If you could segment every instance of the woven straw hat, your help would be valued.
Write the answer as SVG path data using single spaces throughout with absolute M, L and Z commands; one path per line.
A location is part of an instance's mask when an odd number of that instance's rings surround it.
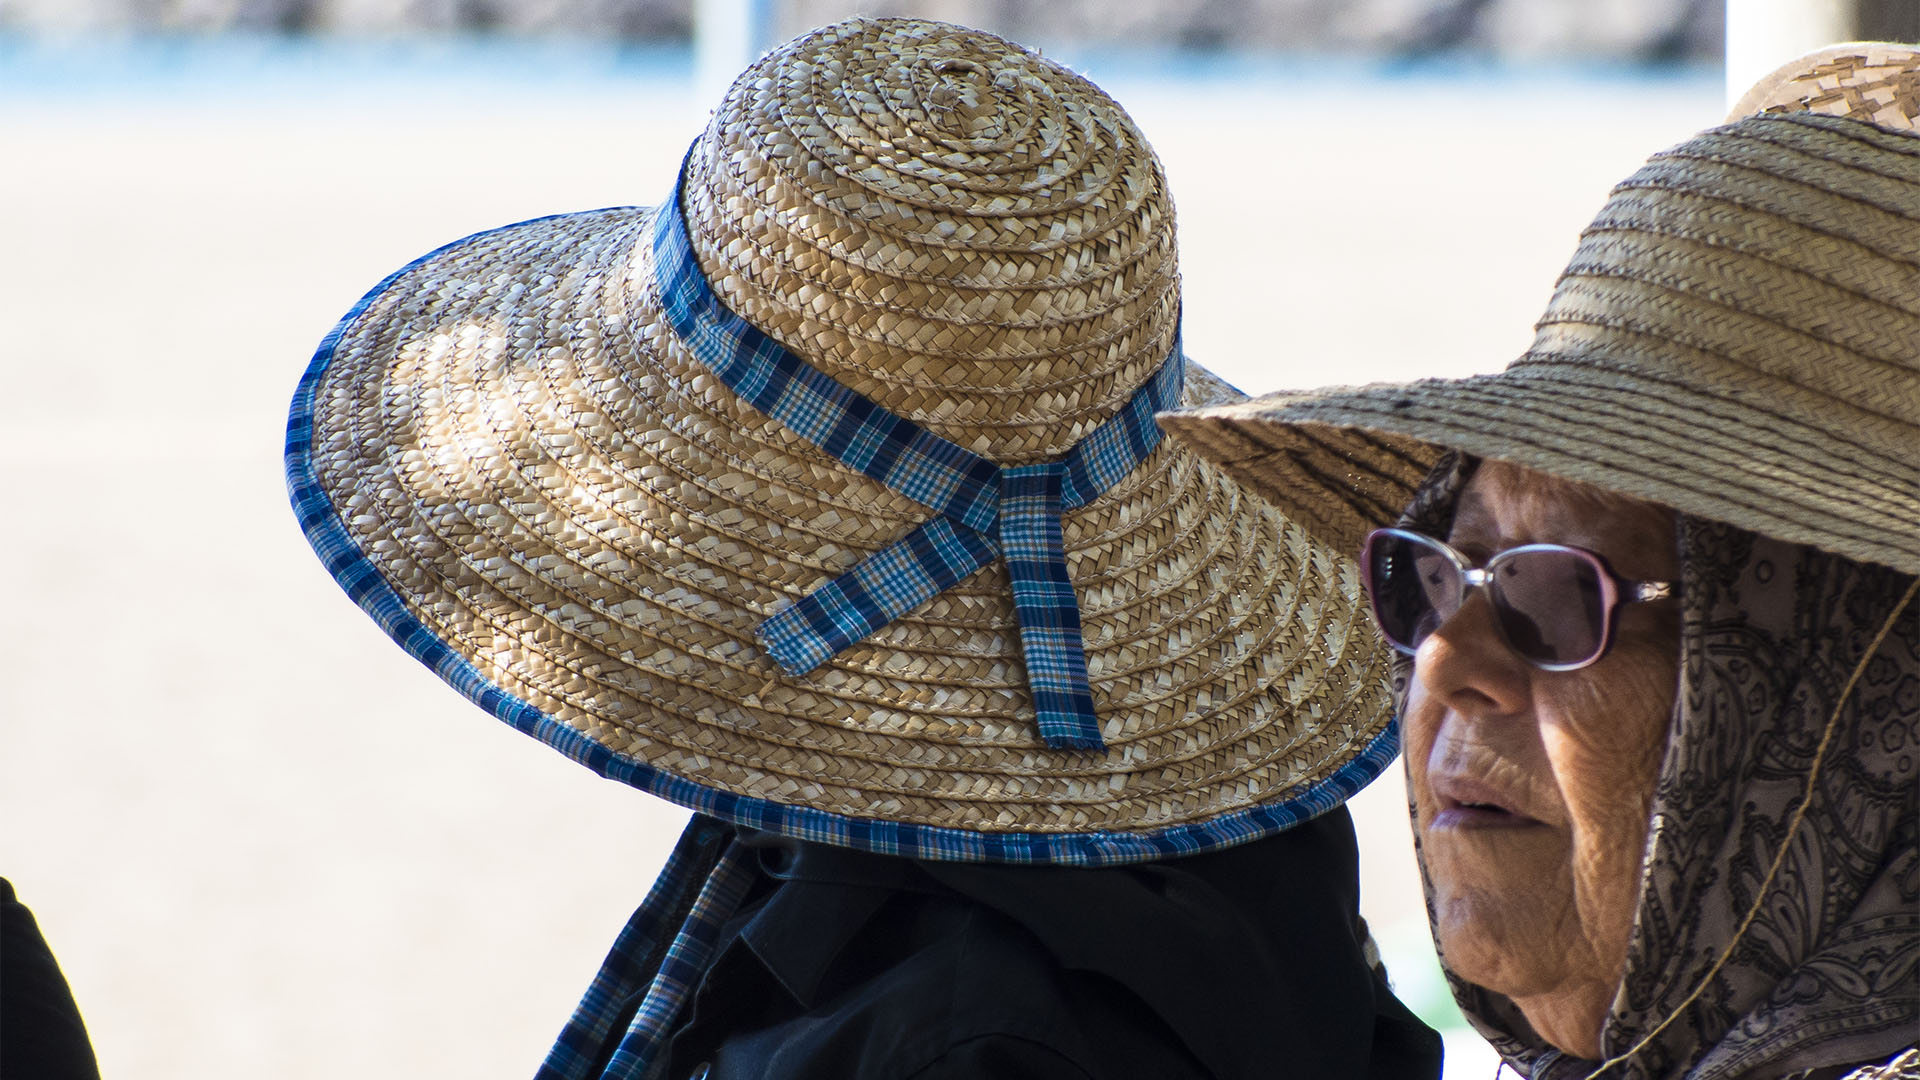
M 1797 112 L 1749 118 L 1702 134 L 1654 157 L 1614 191 L 1579 243 L 1527 352 L 1498 375 L 1286 394 L 1163 416 L 1162 427 L 1260 492 L 1325 541 L 1355 552 L 1367 530 L 1393 522 L 1443 447 L 1505 460 L 1850 557 L 1920 573 L 1920 137 L 1848 119 Z
M 1755 84 L 1730 111 L 1729 121 L 1756 114 L 1810 111 L 1870 121 L 1887 127 L 1913 130 L 1920 119 L 1920 46 L 1880 42 L 1854 42 L 1827 47 L 1788 62 Z
M 1092 863 L 1140 859 L 1248 840 L 1328 809 L 1372 778 L 1393 754 L 1385 656 L 1364 616 L 1354 566 L 1156 430 L 1152 409 L 1240 397 L 1177 353 L 1179 302 L 1172 210 L 1157 159 L 1125 113 L 1085 79 L 997 37 L 932 22 L 854 20 L 812 32 L 770 53 L 735 81 L 660 206 L 567 214 L 484 232 L 426 255 L 369 292 L 322 344 L 291 408 L 287 461 L 292 497 L 310 541 L 344 587 L 402 645 L 485 709 L 602 772 L 695 809 L 754 826 L 876 850 L 941 858 Z M 1126 461 L 1053 518 L 1081 634 L 1092 715 L 1083 741 L 1042 735 L 1008 563 L 999 557 L 857 639 L 789 671 L 769 656 L 780 615 L 909 537 L 966 532 L 848 460 L 885 439 L 819 421 L 804 386 L 844 387 L 1005 482 L 1096 445 L 1095 459 Z

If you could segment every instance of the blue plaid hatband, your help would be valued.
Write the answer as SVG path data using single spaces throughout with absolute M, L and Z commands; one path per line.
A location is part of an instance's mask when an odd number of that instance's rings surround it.
M 1005 468 L 890 412 L 824 373 L 725 306 L 716 296 L 694 257 L 676 190 L 654 216 L 653 246 L 663 310 L 683 345 L 735 393 L 843 464 L 936 511 L 936 516 L 762 623 L 759 635 L 769 655 L 789 675 L 802 675 L 991 563 L 1003 558 L 1011 581 L 1028 682 L 1040 735 L 1052 749 L 1104 750 L 1087 671 L 1078 602 L 1066 564 L 1061 514 L 1084 505 L 1139 465 L 1161 440 L 1154 416 L 1179 402 L 1185 363 L 1177 341 L 1159 368 L 1114 415 L 1055 461 Z

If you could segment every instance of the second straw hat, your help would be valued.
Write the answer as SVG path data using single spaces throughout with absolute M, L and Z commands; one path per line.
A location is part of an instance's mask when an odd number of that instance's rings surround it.
M 1841 117 L 1791 112 L 1750 118 L 1703 133 L 1656 156 L 1612 192 L 1563 273 L 1529 351 L 1497 375 L 1288 394 L 1165 416 L 1163 426 L 1267 496 L 1328 541 L 1356 551 L 1366 530 L 1392 523 L 1442 447 L 1499 459 L 1905 572 L 1920 569 L 1920 136 Z
M 286 454 L 290 488 L 307 537 L 343 587 L 404 647 L 486 710 L 605 774 L 722 819 L 872 850 L 954 859 L 1081 863 L 1138 860 L 1252 839 L 1328 809 L 1374 776 L 1393 753 L 1384 652 L 1362 613 L 1355 566 L 1156 430 L 1154 410 L 1237 397 L 1182 356 L 1172 208 L 1159 163 L 1127 115 L 1088 81 L 1005 40 L 941 23 L 852 19 L 776 48 L 735 81 L 658 205 L 561 215 L 476 234 L 403 268 L 358 303 L 321 346 L 293 403 Z
M 1533 348 L 1501 374 L 1471 379 L 1277 393 L 1249 402 L 1164 416 L 1163 426 L 1342 551 L 1357 551 L 1367 531 L 1394 522 L 1445 446 L 1505 458 L 1671 506 L 1911 571 L 1920 569 L 1920 289 L 1920 193 L 1912 179 L 1916 140 L 1891 133 L 1912 133 L 1920 113 L 1920 47 L 1859 41 L 1820 49 L 1777 68 L 1742 97 L 1729 119 L 1814 113 L 1875 124 L 1746 124 L 1703 135 L 1658 156 L 1616 189 L 1563 275 Z

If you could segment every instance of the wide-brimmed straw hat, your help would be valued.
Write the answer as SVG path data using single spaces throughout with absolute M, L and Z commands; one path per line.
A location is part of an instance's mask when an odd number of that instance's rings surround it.
M 768 54 L 735 81 L 659 206 L 564 214 L 478 234 L 424 256 L 372 290 L 324 341 L 293 403 L 286 460 L 293 500 L 309 539 L 341 584 L 401 644 L 482 707 L 605 774 L 731 821 L 869 849 L 942 858 L 1093 863 L 1147 858 L 1252 839 L 1328 809 L 1373 777 L 1393 754 L 1385 654 L 1365 618 L 1354 566 L 1185 450 L 1159 438 L 1154 410 L 1241 396 L 1181 357 L 1173 213 L 1158 161 L 1127 115 L 1093 85 L 1044 58 L 990 35 L 920 20 L 854 20 L 812 32 Z
M 1392 523 L 1444 448 L 1500 459 L 1861 560 L 1920 573 L 1920 136 L 1856 120 L 1802 111 L 1748 118 L 1704 133 L 1658 155 L 1615 189 L 1577 246 L 1527 352 L 1498 375 L 1293 393 L 1164 416 L 1162 426 L 1332 544 L 1353 552 L 1369 529 Z

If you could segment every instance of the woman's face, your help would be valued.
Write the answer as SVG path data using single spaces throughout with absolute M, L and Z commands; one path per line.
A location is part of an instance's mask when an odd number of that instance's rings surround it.
M 1572 1054 L 1597 1058 L 1599 1029 L 1620 979 L 1635 907 L 1653 789 L 1676 690 L 1679 644 L 1678 614 L 1672 601 L 1633 602 L 1620 607 L 1612 647 L 1599 661 L 1580 669 L 1555 673 L 1534 668 L 1506 645 L 1494 625 L 1485 591 L 1476 589 L 1464 606 L 1418 647 L 1405 714 L 1408 764 L 1417 831 L 1432 893 L 1436 934 L 1447 965 L 1457 976 L 1515 1000 L 1539 1035 Z M 1669 510 L 1490 460 L 1478 469 L 1461 495 L 1449 542 L 1478 566 L 1503 549 L 1530 543 L 1560 543 L 1592 550 L 1628 580 L 1678 581 L 1674 517 Z

